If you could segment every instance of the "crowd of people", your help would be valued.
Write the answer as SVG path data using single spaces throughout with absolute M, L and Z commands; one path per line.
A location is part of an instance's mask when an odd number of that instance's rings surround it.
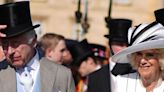
M 156 20 L 151 23 L 142 23 L 136 26 L 132 27 L 132 20 L 130 19 L 119 18 L 115 19 L 110 19 L 108 25 L 110 29 L 109 34 L 104 36 L 109 40 L 108 46 L 104 46 L 100 44 L 91 43 L 86 39 L 79 41 L 71 39 L 65 38 L 64 36 L 54 33 L 46 33 L 37 41 L 37 35 L 34 29 L 40 26 L 39 24 L 33 25 L 31 18 L 29 1 L 21 1 L 5 4 L 0 5 L 0 50 L 2 52 L 2 56 L 0 53 L 0 91 L 5 92 L 164 92 L 164 23 L 164 9 L 159 9 L 153 12 Z M 106 53 L 110 53 L 110 55 Z

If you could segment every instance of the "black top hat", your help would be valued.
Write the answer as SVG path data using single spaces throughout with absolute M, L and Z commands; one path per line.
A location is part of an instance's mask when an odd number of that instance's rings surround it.
M 0 24 L 7 25 L 7 28 L 1 31 L 3 33 L 7 35 L 7 37 L 11 37 L 16 36 L 28 31 L 40 26 L 39 24 L 33 26 L 32 24 L 30 11 L 29 2 L 30 1 L 23 1 L 21 2 L 9 3 L 1 5 L 0 6 Z
M 80 42 L 72 47 L 71 53 L 73 57 L 73 65 L 77 66 L 81 66 L 80 65 L 83 61 L 84 60 L 88 58 L 86 57 L 93 56 L 93 51 L 92 53 L 91 47 L 88 43 L 86 39 L 84 39 L 84 40 Z
M 155 11 L 154 10 L 155 17 L 157 22 L 162 23 L 160 24 L 164 25 L 164 7 L 163 9 L 159 9 Z
M 128 41 L 127 35 L 128 31 L 128 30 L 131 26 L 132 25 L 132 21 L 129 19 L 111 19 L 109 22 L 109 27 L 110 31 L 109 35 L 105 35 L 105 37 L 109 38 L 110 42 L 120 42 L 127 43 Z
M 66 46 L 70 52 L 72 50 L 72 46 L 76 45 L 77 43 L 78 45 L 78 41 L 77 40 L 69 39 L 65 39 Z
M 102 59 L 107 59 L 105 52 L 106 54 L 106 47 L 102 45 L 98 44 L 90 44 L 95 57 Z

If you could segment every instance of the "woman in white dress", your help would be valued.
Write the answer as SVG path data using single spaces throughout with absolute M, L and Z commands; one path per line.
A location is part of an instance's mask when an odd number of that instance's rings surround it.
M 133 29 L 129 29 L 128 35 L 129 47 L 123 50 L 117 54 L 111 57 L 111 59 L 113 62 L 124 63 L 130 63 L 135 70 L 138 72 L 124 75 L 118 75 L 114 84 L 111 84 L 115 86 L 114 90 L 111 92 L 164 92 L 164 46 L 164 28 L 160 23 L 154 22 L 150 24 L 142 24 Z M 126 62 L 121 62 L 124 61 Z

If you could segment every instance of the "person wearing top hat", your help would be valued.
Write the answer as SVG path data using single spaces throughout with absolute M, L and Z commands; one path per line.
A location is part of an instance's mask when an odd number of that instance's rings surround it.
M 127 48 L 128 44 L 128 39 L 127 37 L 128 31 L 132 24 L 132 21 L 129 19 L 111 19 L 113 20 L 109 21 L 110 35 L 105 35 L 105 38 L 106 36 L 109 40 L 110 54 L 111 56 L 126 48 Z M 110 61 L 110 67 L 112 74 L 112 75 L 116 76 L 120 74 L 126 74 L 124 73 L 134 72 L 131 67 L 130 64 L 126 64 L 116 63 Z
M 164 26 L 156 21 L 151 23 L 150 24 L 144 23 L 141 24 L 137 27 L 130 29 L 128 33 L 128 41 L 129 45 L 128 48 L 125 49 L 111 57 L 111 61 L 121 63 L 130 63 L 132 66 L 137 72 L 124 75 L 119 75 L 116 77 L 115 86 L 114 90 L 111 92 L 164 92 L 164 80 L 163 82 L 164 76 L 164 51 L 164 33 L 163 35 L 164 30 Z
M 125 74 L 131 72 L 131 66 L 128 65 L 130 64 L 116 64 L 113 62 L 109 61 L 109 65 L 107 65 L 103 66 L 100 70 L 93 72 L 89 77 L 88 92 L 112 92 L 113 84 L 112 84 L 114 80 L 115 76 L 117 76 L 119 74 Z M 130 19 L 111 19 L 108 24 L 110 29 L 110 31 L 109 35 L 105 35 L 109 40 L 110 51 L 112 51 L 109 53 L 113 55 L 124 49 L 128 46 L 128 42 L 127 35 L 128 31 L 131 26 L 132 22 Z M 112 74 L 110 73 L 112 69 L 114 69 L 112 73 Z
M 73 48 L 71 52 L 73 57 L 73 66 L 76 67 L 77 67 L 77 71 L 78 71 L 80 75 L 84 80 L 82 80 L 78 82 L 81 83 L 81 81 L 84 81 L 84 85 L 82 87 L 77 84 L 77 92 L 86 92 L 87 90 L 88 80 L 87 76 L 91 73 L 101 68 L 101 66 L 102 65 L 98 64 L 98 60 L 97 62 L 93 52 L 90 44 L 88 43 L 87 39 L 85 39 L 83 40 L 77 44 L 72 47 Z M 78 88 L 82 88 L 83 89 L 78 89 Z
M 61 65 L 55 64 L 51 61 L 45 58 L 40 57 L 40 56 L 36 48 L 37 37 L 34 29 L 40 26 L 38 24 L 33 26 L 31 19 L 30 9 L 29 5 L 29 1 L 23 1 L 21 2 L 8 3 L 6 4 L 0 5 L 0 24 L 1 24 L 7 25 L 7 27 L 2 25 L 0 27 L 2 27 L 0 31 L 1 40 L 3 49 L 8 63 L 9 63 L 9 65 L 7 69 L 2 69 L 0 72 L 0 90 L 3 92 L 55 92 L 75 92 L 75 87 L 74 83 L 70 69 L 67 68 Z

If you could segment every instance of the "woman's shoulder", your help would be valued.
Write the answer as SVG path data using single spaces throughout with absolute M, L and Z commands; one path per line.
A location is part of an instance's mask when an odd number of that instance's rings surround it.
M 115 78 L 117 82 L 118 81 L 120 83 L 119 81 L 125 82 L 130 81 L 137 81 L 135 80 L 139 78 L 139 77 L 138 73 L 130 73 L 128 74 L 115 76 L 117 77 Z
M 114 92 L 133 92 L 131 91 L 126 91 L 129 90 L 135 89 L 135 84 L 138 79 L 138 74 L 136 73 L 128 73 L 130 74 L 121 75 L 117 75 L 115 81 L 115 85 L 114 83 L 115 87 Z

